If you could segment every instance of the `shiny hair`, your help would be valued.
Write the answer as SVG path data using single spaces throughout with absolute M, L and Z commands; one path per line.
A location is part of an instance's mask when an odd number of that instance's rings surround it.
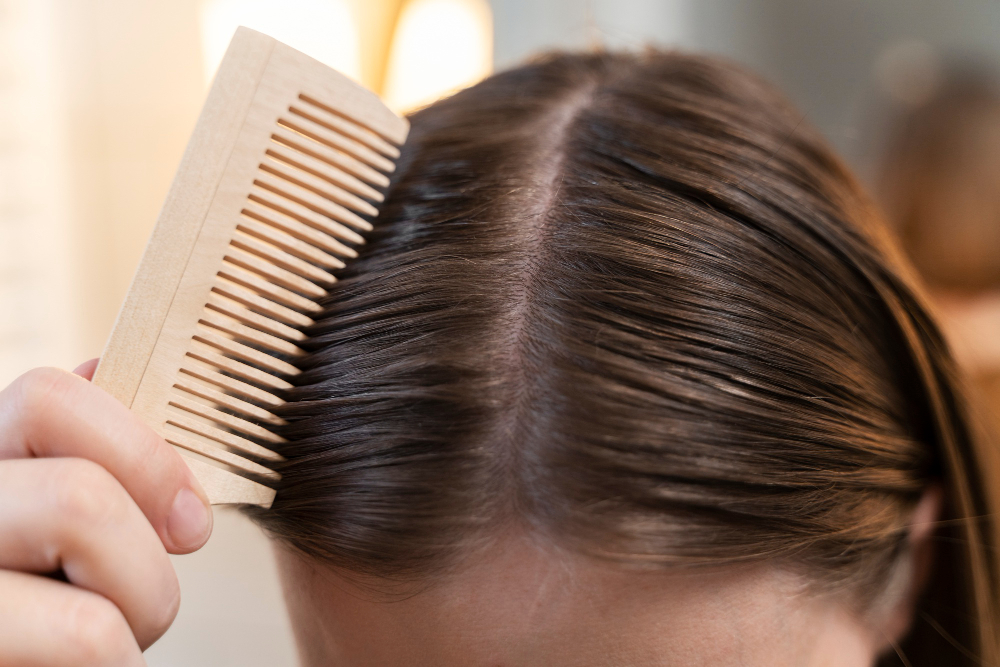
M 370 241 L 341 274 L 310 334 L 309 351 L 284 409 L 282 482 L 270 511 L 250 511 L 269 533 L 307 556 L 349 571 L 393 579 L 420 579 L 442 572 L 511 526 L 598 558 L 668 567 L 773 560 L 804 569 L 818 582 L 858 592 L 882 590 L 905 550 L 912 511 L 927 488 L 940 483 L 945 495 L 932 579 L 918 605 L 915 628 L 900 648 L 913 666 L 995 664 L 998 587 L 993 516 L 983 453 L 972 433 L 951 357 L 859 185 L 819 137 L 774 89 L 736 67 L 708 58 L 652 51 L 641 54 L 554 55 L 497 75 L 411 116 L 412 131 Z

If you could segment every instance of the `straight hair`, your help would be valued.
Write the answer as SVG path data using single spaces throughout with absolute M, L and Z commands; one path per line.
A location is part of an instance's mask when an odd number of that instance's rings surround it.
M 248 511 L 271 535 L 309 557 L 342 570 L 394 580 L 425 580 L 459 565 L 463 556 L 512 526 L 597 558 L 652 567 L 691 567 L 771 560 L 802 569 L 819 585 L 849 592 L 862 602 L 885 587 L 907 546 L 911 515 L 922 494 L 937 483 L 944 491 L 943 517 L 934 534 L 935 565 L 907 639 L 879 665 L 997 665 L 996 501 L 988 493 L 987 453 L 973 431 L 953 359 L 872 205 L 850 173 L 803 118 L 772 87 L 730 63 L 671 52 L 556 54 L 497 75 L 411 116 L 412 130 L 369 243 L 341 274 L 313 328 L 283 415 L 281 481 L 273 508 Z

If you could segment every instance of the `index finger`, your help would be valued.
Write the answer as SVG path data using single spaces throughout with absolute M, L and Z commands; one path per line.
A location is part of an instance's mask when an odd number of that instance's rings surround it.
M 173 553 L 186 553 L 197 549 L 207 540 L 211 530 L 212 517 L 207 496 L 178 452 L 116 399 L 79 376 L 54 368 L 40 368 L 24 374 L 0 393 L 0 459 L 36 457 L 76 457 L 88 459 L 102 466 L 115 477 L 133 498 L 157 533 L 167 550 Z

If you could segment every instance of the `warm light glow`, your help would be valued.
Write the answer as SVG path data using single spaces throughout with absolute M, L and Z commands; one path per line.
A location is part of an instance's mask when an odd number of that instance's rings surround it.
M 65 84 L 58 59 L 59 35 L 55 21 L 62 10 L 57 0 L 13 0 L 0 6 L 0 199 L 0 387 L 5 386 L 18 375 L 37 365 L 75 365 L 80 353 L 74 337 L 79 334 L 75 291 L 78 248 L 73 224 L 79 223 L 66 195 L 72 178 L 67 159 Z
M 358 28 L 348 0 L 206 0 L 202 6 L 201 23 L 203 54 L 206 82 L 211 80 L 237 27 L 244 26 L 264 33 L 317 59 L 356 80 L 361 79 L 361 61 Z
M 411 0 L 402 11 L 396 28 L 387 66 L 383 98 L 387 105 L 401 113 L 421 107 L 478 81 L 488 75 L 492 68 L 492 16 L 486 0 Z

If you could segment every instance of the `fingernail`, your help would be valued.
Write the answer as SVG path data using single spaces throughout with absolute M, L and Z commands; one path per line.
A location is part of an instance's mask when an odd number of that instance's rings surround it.
M 207 540 L 211 527 L 211 518 L 210 511 L 199 497 L 190 488 L 182 488 L 175 497 L 168 520 L 167 529 L 174 546 L 180 549 L 193 549 L 199 547 Z

